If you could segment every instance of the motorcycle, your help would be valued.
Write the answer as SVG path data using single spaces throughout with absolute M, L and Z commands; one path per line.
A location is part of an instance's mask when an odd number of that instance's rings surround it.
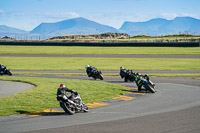
M 12 74 L 10 70 L 5 67 L 4 69 L 0 71 L 0 75 L 4 75 L 3 74 L 11 76 Z
M 95 71 L 92 71 L 92 78 L 96 80 L 97 79 L 103 80 L 102 72 L 97 70 L 93 70 Z
M 124 82 L 129 82 L 127 81 L 134 82 L 135 80 L 135 74 L 131 71 L 133 70 L 129 70 L 124 69 L 120 70 L 120 75 L 123 80 L 124 77 Z
M 96 80 L 97 79 L 103 80 L 102 72 L 97 70 L 98 69 L 94 68 L 91 70 L 86 69 L 88 70 L 86 70 L 88 77 L 91 77 Z
M 148 89 L 151 93 L 155 93 L 156 92 L 155 88 L 155 84 L 150 80 L 148 75 L 143 75 L 145 76 L 140 75 L 136 75 L 135 78 L 136 85 L 138 86 L 138 91 L 142 91 L 141 90 L 142 85 L 146 90 L 147 93 Z
M 66 95 L 62 94 L 63 95 L 57 95 L 57 100 L 59 101 L 61 109 L 62 107 L 63 109 L 66 113 L 70 115 L 74 115 L 75 113 L 83 111 L 84 112 L 88 112 L 89 110 L 87 106 L 87 105 L 84 104 L 81 99 L 80 95 L 78 93 L 75 97 L 74 95 L 74 98 L 70 98 L 75 94 L 70 93 L 66 93 Z

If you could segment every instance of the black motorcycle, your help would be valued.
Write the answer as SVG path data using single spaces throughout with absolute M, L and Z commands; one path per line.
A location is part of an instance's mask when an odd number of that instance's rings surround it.
M 67 114 L 72 115 L 73 115 L 78 112 L 87 112 L 89 111 L 87 105 L 84 104 L 81 99 L 80 95 L 78 94 L 72 98 L 72 95 L 75 95 L 72 93 L 66 93 L 66 95 L 62 94 L 64 95 L 57 95 L 57 99 L 60 103 L 60 107 L 63 108 L 63 109 Z
M 133 71 L 131 70 L 122 69 L 121 71 L 120 69 L 120 74 L 121 78 L 124 78 L 124 82 L 129 82 L 127 81 L 134 82 L 135 80 L 135 73 L 131 72 Z
M 155 84 L 150 80 L 148 75 L 143 75 L 145 76 L 141 75 L 136 75 L 135 77 L 135 81 L 138 88 L 138 91 L 141 91 L 142 85 L 146 90 L 147 93 L 148 89 L 151 93 L 155 93 L 156 92 L 155 88 Z
M 10 70 L 5 67 L 4 69 L 0 71 L 0 75 L 7 75 L 11 76 L 12 74 Z
M 92 72 L 92 76 L 91 74 L 92 78 L 96 80 L 97 79 L 103 80 L 102 72 L 97 70 L 93 70 Z
M 91 69 L 86 69 L 86 70 L 88 77 L 91 77 L 96 80 L 97 79 L 103 80 L 102 72 L 96 69 L 97 68 L 93 68 Z

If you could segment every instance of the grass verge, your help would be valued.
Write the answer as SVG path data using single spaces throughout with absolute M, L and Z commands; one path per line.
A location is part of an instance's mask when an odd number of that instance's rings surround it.
M 61 58 L 53 57 L 0 57 L 1 64 L 5 64 L 9 69 L 14 70 L 85 70 L 85 65 L 90 64 L 88 65 L 94 66 L 101 70 L 119 70 L 120 67 L 123 66 L 130 69 L 135 70 L 200 70 L 200 59 L 190 59 L 168 58 L 164 58 L 166 59 L 158 58 L 80 58 L 60 57 Z
M 141 55 L 139 54 L 145 55 L 143 54 L 160 55 L 200 55 L 200 47 L 90 47 L 66 46 L 6 46 L 2 45 L 1 47 L 0 45 L 0 54 L 109 54 L 107 55 L 114 54 L 134 54 Z
M 103 100 L 109 99 L 113 97 L 119 96 L 120 94 L 124 94 L 128 88 L 119 85 L 98 81 L 79 80 L 65 79 L 46 78 L 30 77 L 15 77 L 1 76 L 0 80 L 7 80 L 30 83 L 37 85 L 34 89 L 13 95 L 1 98 L 0 99 L 0 116 L 3 116 L 15 114 L 19 114 L 24 112 L 28 112 L 41 111 L 48 108 L 55 108 L 59 107 L 59 103 L 56 99 L 56 95 L 57 89 L 60 83 L 62 83 L 66 84 L 68 88 L 78 91 L 82 99 L 85 103 L 91 103 Z

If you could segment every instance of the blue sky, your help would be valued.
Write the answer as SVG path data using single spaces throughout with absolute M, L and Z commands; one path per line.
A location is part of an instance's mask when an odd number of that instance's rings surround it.
M 116 28 L 120 28 L 124 21 L 138 22 L 145 21 L 155 18 L 164 18 L 169 20 L 178 17 L 188 16 L 200 19 L 200 0 L 0 0 L 0 25 L 5 25 L 29 31 L 31 30 L 43 22 L 47 22 L 49 23 L 79 17 L 83 17 L 97 22 L 103 24 L 111 26 Z

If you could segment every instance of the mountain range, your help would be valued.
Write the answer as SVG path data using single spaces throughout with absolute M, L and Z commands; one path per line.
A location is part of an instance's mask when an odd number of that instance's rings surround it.
M 100 24 L 96 22 L 80 17 L 78 18 L 70 19 L 53 23 L 42 23 L 29 32 L 14 28 L 9 27 L 4 25 L 0 25 L 0 36 L 15 35 L 23 35 L 32 36 L 36 35 L 47 36 L 54 36 L 72 34 L 97 34 L 109 32 L 120 33 L 126 33 L 132 36 L 135 35 L 144 35 L 144 34 L 153 36 L 162 35 L 174 34 L 185 33 L 196 34 L 200 34 L 200 20 L 190 17 L 176 17 L 176 18 L 172 20 L 168 20 L 160 18 L 152 19 L 148 21 L 142 22 L 127 22 L 129 21 L 124 22 L 122 26 L 118 29 L 114 28 L 110 26 Z
M 17 35 L 21 35 L 29 33 L 30 32 L 22 30 L 15 28 L 9 27 L 5 25 L 0 25 L 0 36 L 4 36 Z
M 79 18 L 71 19 L 66 20 L 54 23 L 42 23 L 31 31 L 30 33 L 39 34 L 43 34 L 56 35 L 73 34 L 96 34 L 108 32 L 119 32 L 118 30 L 112 27 L 100 24 L 90 20 L 80 17 Z
M 163 35 L 174 34 L 185 33 L 196 34 L 200 34 L 200 20 L 198 19 L 193 18 L 189 17 L 176 17 L 176 18 L 172 20 L 168 20 L 159 18 L 148 20 L 150 21 L 140 22 L 124 22 L 120 29 L 121 32 L 124 32 L 130 35 L 134 35 L 147 34 L 152 36 Z

